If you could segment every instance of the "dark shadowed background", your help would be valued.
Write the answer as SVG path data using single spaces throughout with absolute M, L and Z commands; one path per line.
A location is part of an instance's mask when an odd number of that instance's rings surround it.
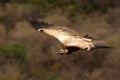
M 116 80 L 120 79 L 120 0 L 0 0 L 0 80 Z M 81 51 L 77 51 L 69 55 L 56 55 L 55 52 L 61 48 L 60 44 L 57 40 L 53 38 L 40 33 L 34 30 L 28 22 L 30 19 L 42 21 L 57 25 L 62 25 L 67 26 L 77 31 L 83 35 L 89 34 L 89 35 L 98 39 L 105 40 L 114 49 L 97 49 L 89 52 Z

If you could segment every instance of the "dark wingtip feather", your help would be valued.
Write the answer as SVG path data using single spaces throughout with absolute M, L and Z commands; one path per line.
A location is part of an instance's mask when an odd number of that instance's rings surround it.
M 37 30 L 40 28 L 44 27 L 45 23 L 43 21 L 41 22 L 36 21 L 32 20 L 29 21 L 33 28 Z
M 37 21 L 31 20 L 29 21 L 33 28 L 35 28 L 37 30 L 40 28 L 47 28 L 48 26 L 52 26 L 52 25 L 44 22 L 44 21 L 39 22 Z

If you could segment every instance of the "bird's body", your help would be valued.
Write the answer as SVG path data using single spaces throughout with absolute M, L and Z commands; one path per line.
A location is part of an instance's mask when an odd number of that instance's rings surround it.
M 62 49 L 60 49 L 58 53 L 63 54 L 70 53 L 70 51 L 73 52 L 72 49 L 73 48 L 78 48 L 74 50 L 81 49 L 89 51 L 92 49 L 94 49 L 98 47 L 102 47 L 106 46 L 104 44 L 105 42 L 103 41 L 95 40 L 91 38 L 83 37 L 85 36 L 79 36 L 81 35 L 77 32 L 67 27 L 63 26 L 56 26 L 43 22 L 34 21 L 30 21 L 31 24 L 36 30 L 48 35 L 52 36 L 58 39 L 62 45 Z M 71 46 L 71 50 L 69 50 L 70 48 Z

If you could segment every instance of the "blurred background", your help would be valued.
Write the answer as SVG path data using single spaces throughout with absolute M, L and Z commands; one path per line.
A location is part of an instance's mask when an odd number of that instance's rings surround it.
M 120 0 L 0 0 L 0 80 L 116 80 L 120 79 Z M 115 47 L 112 49 L 97 49 L 93 51 L 88 52 L 82 51 L 77 51 L 69 55 L 56 55 L 55 52 L 59 50 L 61 47 L 60 43 L 55 39 L 42 34 L 34 30 L 28 22 L 31 19 L 35 20 L 44 21 L 56 25 L 64 25 L 69 27 L 77 31 L 83 35 L 88 34 L 93 37 L 103 40 L 107 41 L 110 46 Z

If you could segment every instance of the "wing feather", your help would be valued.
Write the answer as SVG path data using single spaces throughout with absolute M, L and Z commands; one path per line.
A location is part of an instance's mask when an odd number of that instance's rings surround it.
M 89 51 L 91 48 L 101 47 L 105 47 L 103 46 L 105 45 L 103 41 L 96 40 L 92 38 L 87 35 L 82 37 L 79 33 L 65 26 L 56 26 L 43 22 L 33 21 L 29 22 L 31 23 L 32 27 L 36 29 L 37 31 L 41 31 L 41 32 L 54 37 L 58 39 L 61 43 L 68 47 L 71 46 L 72 46 L 84 49 L 87 48 L 88 48 Z
M 80 37 L 80 34 L 77 32 L 65 26 L 58 26 L 60 25 L 56 26 L 43 22 L 42 20 L 42 22 L 34 21 L 30 21 L 31 24 L 33 28 L 35 28 L 37 31 L 41 31 L 41 29 L 45 30 L 42 32 L 48 35 L 52 36 L 56 38 L 61 42 L 64 43 L 62 42 L 66 41 L 66 39 L 70 38 L 72 36 L 76 37 Z

